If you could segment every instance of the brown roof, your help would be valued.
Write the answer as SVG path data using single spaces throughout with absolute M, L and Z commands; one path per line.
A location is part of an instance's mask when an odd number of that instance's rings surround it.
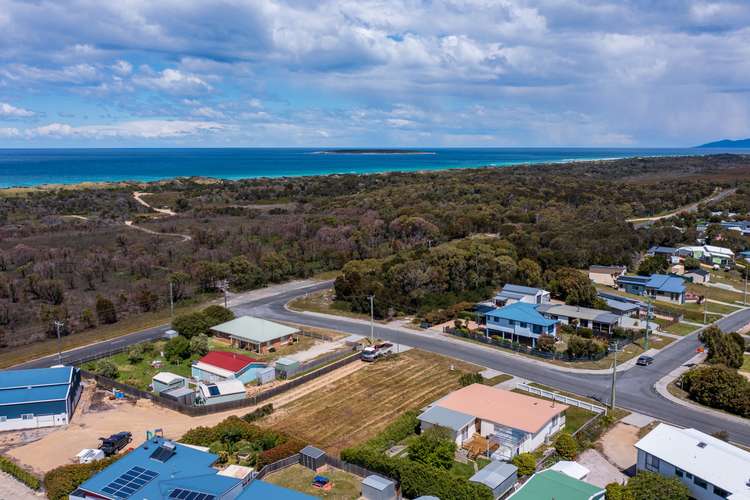
M 480 384 L 473 384 L 456 391 L 435 403 L 437 406 L 472 415 L 480 419 L 531 433 L 535 433 L 542 429 L 554 416 L 564 412 L 569 406 L 549 401 Z

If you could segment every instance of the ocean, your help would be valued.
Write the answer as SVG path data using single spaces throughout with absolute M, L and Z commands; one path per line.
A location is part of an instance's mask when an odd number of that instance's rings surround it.
M 326 149 L 314 148 L 244 148 L 185 149 L 166 148 L 162 149 L 0 149 L 0 187 L 31 186 L 46 184 L 67 184 L 84 182 L 139 181 L 152 181 L 183 176 L 200 176 L 230 179 L 266 177 L 303 176 L 349 173 L 365 174 L 392 171 L 414 171 L 559 162 L 650 156 L 677 156 L 741 152 L 748 154 L 749 150 L 689 149 L 528 148 L 427 148 L 418 150 L 431 154 L 319 154 Z

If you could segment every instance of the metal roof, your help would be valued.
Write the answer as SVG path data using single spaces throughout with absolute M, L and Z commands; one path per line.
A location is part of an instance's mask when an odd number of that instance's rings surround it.
M 543 317 L 537 310 L 535 305 L 521 302 L 517 302 L 491 311 L 485 314 L 488 316 L 544 326 L 549 326 L 555 324 L 555 321 Z
M 472 476 L 469 480 L 473 482 L 477 482 L 485 485 L 494 490 L 509 478 L 517 474 L 517 467 L 509 463 L 498 461 L 492 461 L 487 465 Z
M 27 403 L 47 401 L 57 401 L 66 399 L 70 386 L 67 384 L 61 385 L 36 387 L 12 389 L 0 390 L 0 406 Z
M 602 310 L 576 306 L 569 305 L 549 304 L 540 304 L 537 309 L 540 313 L 566 317 L 583 319 L 608 324 L 614 324 L 619 322 L 620 317 L 610 312 Z
M 395 487 L 395 483 L 391 480 L 382 477 L 377 475 L 371 475 L 362 480 L 363 485 L 369 486 L 382 491 L 390 487 Z
M 471 423 L 475 421 L 475 417 L 471 415 L 439 406 L 433 406 L 418 416 L 419 420 L 435 425 L 446 427 L 455 431 L 459 431 Z
M 310 445 L 306 445 L 300 452 L 300 454 L 314 458 L 318 458 L 326 454 L 324 451 Z
M 223 369 L 232 373 L 237 373 L 241 371 L 250 364 L 256 361 L 255 359 L 235 352 L 219 351 L 211 351 L 197 361 L 204 365 L 209 365 Z
M 6 370 L 0 371 L 0 389 L 35 387 L 38 386 L 68 384 L 72 381 L 72 375 L 74 367 L 68 366 L 63 367 L 26 369 L 20 370 Z
M 168 385 L 173 383 L 185 379 L 181 376 L 170 372 L 159 372 L 152 377 L 152 380 Z
M 519 489 L 509 497 L 515 500 L 538 500 L 543 499 L 568 500 L 588 500 L 592 498 L 603 498 L 604 489 L 582 481 L 577 480 L 559 472 L 551 470 L 545 470 L 535 474 Z M 602 496 L 598 497 L 600 493 Z
M 242 381 L 238 379 L 230 379 L 226 380 L 214 382 L 208 384 L 202 383 L 199 384 L 199 388 L 203 396 L 207 398 L 214 397 L 236 394 L 245 393 L 245 387 Z M 211 390 L 215 386 L 217 394 L 213 394 Z
M 258 500 L 262 499 L 285 500 L 316 500 L 317 497 L 312 496 L 293 490 L 262 481 L 257 479 L 252 481 L 238 497 L 236 500 Z
M 299 333 L 299 329 L 263 319 L 249 316 L 243 316 L 213 327 L 210 329 L 242 340 L 249 341 L 255 343 L 272 341 L 278 338 L 294 334 Z
M 684 279 L 672 276 L 659 274 L 652 274 L 649 281 L 646 285 L 647 288 L 653 288 L 660 292 L 673 293 L 685 293 Z
M 507 284 L 502 288 L 501 292 L 508 292 L 517 293 L 525 295 L 535 295 L 540 292 L 545 293 L 550 293 L 542 289 L 512 284 Z

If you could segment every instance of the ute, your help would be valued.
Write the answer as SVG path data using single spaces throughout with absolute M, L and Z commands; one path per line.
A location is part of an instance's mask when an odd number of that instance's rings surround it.
M 364 348 L 361 354 L 361 359 L 364 361 L 370 362 L 374 361 L 379 358 L 393 352 L 393 344 L 387 343 L 382 343 L 369 346 Z
M 98 448 L 108 457 L 114 455 L 132 441 L 132 434 L 129 432 L 120 432 L 115 434 L 114 434 L 107 438 L 99 438 L 101 442 Z

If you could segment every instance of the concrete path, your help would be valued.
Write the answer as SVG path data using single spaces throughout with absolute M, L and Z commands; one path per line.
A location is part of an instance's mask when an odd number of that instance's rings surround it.
M 5 472 L 0 472 L 0 499 L 15 500 L 37 500 L 40 498 L 44 498 L 44 494 L 35 492 Z
M 627 481 L 627 477 L 614 466 L 608 462 L 604 456 L 595 449 L 586 449 L 578 458 L 576 462 L 589 469 L 589 474 L 586 479 L 586 482 L 604 488 L 607 484 L 615 482 L 623 485 Z

